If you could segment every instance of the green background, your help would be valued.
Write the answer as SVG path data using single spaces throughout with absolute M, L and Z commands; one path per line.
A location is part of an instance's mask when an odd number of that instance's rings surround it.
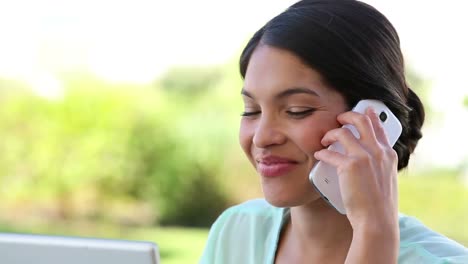
M 237 141 L 238 124 L 242 107 L 240 93 L 242 82 L 238 74 L 237 64 L 235 60 L 226 64 L 209 67 L 175 67 L 150 85 L 116 84 L 103 81 L 89 73 L 63 74 L 60 78 L 65 88 L 64 97 L 53 99 L 41 97 L 34 93 L 26 83 L 10 79 L 0 79 L 0 231 L 150 240 L 159 244 L 163 263 L 194 263 L 200 256 L 211 224 L 224 209 L 245 200 L 261 196 L 258 178 L 241 151 Z M 425 169 L 410 167 L 402 172 L 399 177 L 400 211 L 418 218 L 430 227 L 468 246 L 468 186 L 466 163 L 456 168 L 434 168 L 429 164 Z M 430 85 L 411 72 L 407 74 L 414 87 L 425 98 Z M 429 123 L 436 119 L 427 102 Z

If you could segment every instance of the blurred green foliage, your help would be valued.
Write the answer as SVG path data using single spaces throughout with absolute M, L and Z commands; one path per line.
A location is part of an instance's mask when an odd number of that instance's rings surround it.
M 463 172 L 456 169 L 433 169 L 425 172 L 416 172 L 404 171 L 400 173 L 399 180 L 399 209 L 402 213 L 413 216 L 417 218 L 430 228 L 461 243 L 468 247 L 468 227 L 466 224 L 468 221 L 468 181 L 463 178 Z
M 0 195 L 3 205 L 10 212 L 40 208 L 41 214 L 61 219 L 79 218 L 115 220 L 125 224 L 151 224 L 155 223 L 192 226 L 207 226 L 233 201 L 229 196 L 222 172 L 226 170 L 225 159 L 238 151 L 236 142 L 237 124 L 233 118 L 234 91 L 239 90 L 238 79 L 224 76 L 223 72 L 231 72 L 232 65 L 202 69 L 174 69 L 153 86 L 117 85 L 104 82 L 89 75 L 63 76 L 62 80 L 65 88 L 64 98 L 54 100 L 39 97 L 26 87 L 19 89 L 8 89 L 9 85 L 19 85 L 7 80 L 1 81 L 0 133 L 2 137 L 0 144 Z

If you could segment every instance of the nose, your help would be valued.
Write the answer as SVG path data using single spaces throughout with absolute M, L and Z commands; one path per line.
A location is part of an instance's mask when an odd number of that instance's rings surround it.
M 270 146 L 283 144 L 286 140 L 286 136 L 281 130 L 280 124 L 274 120 L 263 117 L 259 121 L 257 126 L 255 132 L 253 139 L 253 144 L 258 148 L 265 148 Z

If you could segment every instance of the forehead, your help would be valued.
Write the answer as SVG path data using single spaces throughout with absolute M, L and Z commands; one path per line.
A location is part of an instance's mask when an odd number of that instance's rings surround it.
M 320 95 L 332 92 L 332 89 L 325 84 L 321 75 L 316 71 L 302 62 L 300 58 L 290 51 L 266 45 L 259 45 L 255 50 L 251 56 L 245 77 L 244 88 L 250 92 L 257 93 L 257 92 L 287 89 L 293 87 L 301 87 L 312 88 Z

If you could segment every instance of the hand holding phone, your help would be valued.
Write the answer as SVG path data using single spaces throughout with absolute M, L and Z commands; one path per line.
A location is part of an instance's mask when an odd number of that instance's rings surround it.
M 312 183 L 326 201 L 342 214 L 347 214 L 343 204 L 337 171 L 335 167 L 322 161 L 318 161 L 309 174 L 309 178 Z M 402 132 L 402 127 L 400 122 L 387 106 L 381 102 L 376 100 L 361 100 L 353 109 L 352 111 L 364 114 L 367 108 L 372 107 L 375 111 L 387 136 L 389 142 L 392 147 L 395 144 Z M 339 142 L 335 142 L 328 147 L 329 150 L 335 151 L 344 154 L 344 148 Z M 352 125 L 346 125 L 342 126 L 350 130 L 355 137 L 359 139 L 360 137 L 358 130 Z

